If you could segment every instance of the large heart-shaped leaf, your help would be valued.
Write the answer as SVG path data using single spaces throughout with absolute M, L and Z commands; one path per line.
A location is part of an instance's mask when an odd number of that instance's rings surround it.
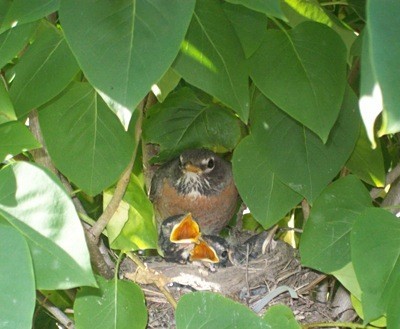
M 266 229 L 277 223 L 281 219 L 294 207 L 301 201 L 302 196 L 291 189 L 280 181 L 277 176 L 270 168 L 267 159 L 267 155 L 262 144 L 263 135 L 258 135 L 254 133 L 242 140 L 235 150 L 232 161 L 233 172 L 236 185 L 241 197 L 259 223 Z
M 400 289 L 400 247 L 399 243 L 400 225 L 399 219 L 389 212 L 382 209 L 371 208 L 365 210 L 358 218 L 354 225 L 351 236 L 351 243 L 352 259 L 355 271 L 361 287 L 362 293 L 361 299 L 364 313 L 364 320 L 367 322 L 374 320 L 387 313 L 388 321 L 388 327 L 390 327 L 390 322 L 398 317 L 398 312 L 400 305 L 400 300 L 398 297 Z M 397 321 L 392 328 L 398 328 L 399 323 Z
M 153 84 L 157 83 L 170 66 L 177 54 L 193 13 L 195 0 L 180 1 L 178 0 L 160 1 L 145 0 L 141 1 L 125 0 L 114 1 L 104 0 L 62 0 L 59 13 L 63 28 L 67 39 L 82 69 L 90 82 L 98 89 L 116 102 L 133 111 L 137 105 L 148 92 Z
M 338 35 L 325 25 L 313 22 L 305 22 L 288 31 L 269 30 L 262 44 L 249 61 L 250 75 L 259 89 L 280 108 L 304 125 L 314 131 L 325 143 L 338 116 L 346 87 L 346 48 Z
M 89 255 L 81 223 L 71 200 L 54 175 L 34 165 L 25 162 L 21 162 L 6 167 L 0 171 L 0 215 L 6 219 L 10 225 L 17 229 L 25 238 L 29 246 L 33 264 L 37 289 L 67 289 L 83 285 L 96 285 L 91 269 Z
M 144 296 L 139 286 L 132 282 L 115 279 L 112 281 L 107 281 L 101 277 L 97 277 L 97 281 L 99 285 L 99 289 L 85 287 L 78 291 L 74 307 L 75 320 L 78 328 L 92 328 L 94 323 L 97 329 L 124 328 L 141 329 L 146 327 L 147 319 L 147 310 L 145 305 Z
M 10 89 L 10 96 L 16 112 L 19 118 L 26 115 L 29 111 L 42 105 L 58 94 L 68 85 L 79 70 L 77 63 L 63 37 L 62 33 L 57 29 L 49 25 L 45 24 L 42 28 L 41 32 L 37 38 L 17 64 L 14 69 L 15 78 Z
M 1 163 L 8 154 L 16 155 L 26 150 L 35 149 L 41 147 L 41 145 L 33 136 L 25 125 L 18 121 L 12 121 L 4 124 L 0 124 L 0 161 Z
M 221 2 L 210 0 L 197 1 L 193 18 L 182 46 L 179 54 L 174 63 L 174 68 L 188 82 L 214 96 L 222 102 L 234 109 L 243 121 L 247 123 L 249 107 L 248 75 L 245 63 L 245 57 L 241 45 L 234 28 L 225 13 Z
M 40 124 L 49 153 L 57 168 L 79 187 L 89 194 L 94 195 L 116 182 L 123 171 L 129 163 L 133 149 L 133 140 L 123 128 L 115 114 L 110 110 L 101 98 L 88 83 L 75 83 L 60 97 L 52 103 L 47 104 L 39 113 Z
M 60 0 L 20 0 L 14 1 L 2 0 L 0 6 L 0 33 L 12 27 L 37 20 L 41 18 L 58 10 Z
M 267 161 L 272 171 L 276 173 L 279 179 L 297 192 L 304 196 L 311 203 L 337 174 L 349 157 L 353 150 L 358 136 L 359 118 L 357 110 L 357 100 L 353 92 L 349 88 L 345 95 L 341 113 L 325 145 L 315 134 L 291 118 L 273 104 L 264 98 L 256 106 L 260 117 L 255 123 L 253 129 L 258 129 L 263 138 Z
M 32 260 L 29 248 L 23 236 L 14 228 L 7 224 L 4 219 L 0 217 L 0 257 L 1 261 L 0 266 L 0 302 L 2 306 L 0 310 L 1 327 L 6 328 L 30 328 L 35 305 L 35 281 L 32 264 Z
M 354 176 L 348 176 L 338 180 L 326 188 L 315 201 L 309 218 L 306 223 L 301 239 L 300 252 L 303 265 L 313 268 L 326 273 L 330 273 L 342 268 L 351 261 L 350 235 L 354 222 L 365 209 L 372 206 L 370 197 L 368 191 L 358 179 Z
M 242 123 L 228 109 L 208 101 L 202 101 L 188 88 L 184 88 L 169 96 L 166 101 L 153 107 L 148 111 L 143 127 L 143 136 L 146 142 L 155 143 L 160 145 L 160 149 L 159 160 L 168 158 L 177 154 L 184 149 L 188 148 L 205 147 L 221 151 L 232 150 L 236 146 L 240 139 L 242 134 Z
M 0 35 L 0 69 L 9 62 L 28 42 L 30 37 L 37 27 L 37 23 L 32 23 L 28 24 L 18 25 L 17 26 L 5 32 Z

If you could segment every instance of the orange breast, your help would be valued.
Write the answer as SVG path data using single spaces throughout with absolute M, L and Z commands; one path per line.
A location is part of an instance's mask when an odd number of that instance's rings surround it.
M 169 183 L 167 179 L 164 179 L 162 189 L 154 201 L 154 205 L 156 213 L 156 218 L 159 223 L 171 216 L 191 212 L 194 219 L 198 221 L 202 234 L 218 234 L 234 215 L 237 203 L 238 193 L 233 181 L 229 184 L 220 193 L 206 196 L 202 195 L 196 197 L 179 194 L 175 188 Z

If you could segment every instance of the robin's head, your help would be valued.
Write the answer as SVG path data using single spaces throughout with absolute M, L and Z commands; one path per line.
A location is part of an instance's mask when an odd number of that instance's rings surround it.
M 229 163 L 215 154 L 214 152 L 206 149 L 185 150 L 179 157 L 179 178 L 177 181 L 177 187 L 182 193 L 194 196 L 208 194 L 217 193 L 226 179 L 226 177 L 231 175 L 231 168 Z

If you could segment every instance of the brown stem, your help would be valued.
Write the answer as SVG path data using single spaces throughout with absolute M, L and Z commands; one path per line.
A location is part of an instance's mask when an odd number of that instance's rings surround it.
M 69 329 L 74 329 L 75 327 L 74 323 L 67 315 L 54 305 L 43 295 L 39 292 L 37 292 L 36 298 L 38 303 L 57 319 L 63 326 Z

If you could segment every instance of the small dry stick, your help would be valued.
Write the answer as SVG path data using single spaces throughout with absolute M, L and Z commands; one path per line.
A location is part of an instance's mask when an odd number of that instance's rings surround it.
M 73 322 L 67 315 L 54 305 L 43 295 L 39 292 L 37 292 L 37 296 L 36 298 L 39 304 L 44 308 L 51 314 L 65 327 L 69 329 L 73 329 L 76 327 L 75 326 Z

